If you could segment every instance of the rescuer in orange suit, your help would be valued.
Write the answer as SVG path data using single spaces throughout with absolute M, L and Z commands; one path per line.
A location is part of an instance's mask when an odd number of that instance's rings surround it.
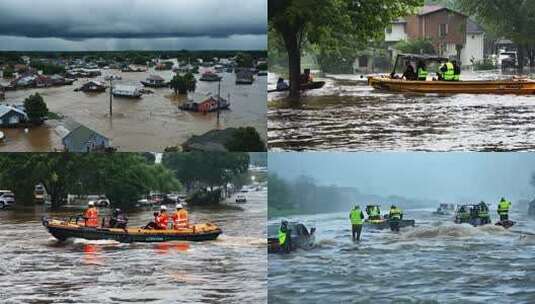
M 188 228 L 189 224 L 188 211 L 184 208 L 183 208 L 182 204 L 178 203 L 176 206 L 176 211 L 172 216 L 173 223 L 174 225 L 174 229 Z
M 167 230 L 168 224 L 168 220 L 169 218 L 167 213 L 167 209 L 165 205 L 162 205 L 160 208 L 160 214 L 157 216 L 156 221 L 156 228 L 160 230 Z
M 90 201 L 88 204 L 88 208 L 84 211 L 85 226 L 90 227 L 97 227 L 99 222 L 99 214 L 98 210 L 95 206 L 94 202 Z

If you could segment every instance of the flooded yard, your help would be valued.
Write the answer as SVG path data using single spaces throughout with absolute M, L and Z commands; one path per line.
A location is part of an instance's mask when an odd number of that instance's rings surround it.
M 113 117 L 109 117 L 109 89 L 104 93 L 90 94 L 73 91 L 89 80 L 81 78 L 71 86 L 11 91 L 6 92 L 6 98 L 1 104 L 21 104 L 25 98 L 37 92 L 42 95 L 50 111 L 69 117 L 111 139 L 112 145 L 120 151 L 163 151 L 165 147 L 179 145 L 193 135 L 199 135 L 216 128 L 254 126 L 265 140 L 266 134 L 266 94 L 267 76 L 258 76 L 252 85 L 235 85 L 235 73 L 224 73 L 221 85 L 221 95 L 225 98 L 230 96 L 231 108 L 222 112 L 219 127 L 217 124 L 216 113 L 206 114 L 187 112 L 178 109 L 179 105 L 187 99 L 183 96 L 176 96 L 170 88 L 149 88 L 155 93 L 144 95 L 141 99 L 113 98 Z M 61 140 L 55 130 L 60 121 L 49 120 L 44 126 L 27 130 L 21 129 L 0 129 L 6 134 L 6 140 L 0 144 L 0 151 L 51 151 L 62 148 Z M 100 81 L 108 74 L 120 75 L 122 80 L 114 81 L 114 84 L 128 84 L 142 87 L 140 80 L 144 80 L 151 74 L 160 75 L 168 81 L 173 77 L 173 71 L 153 71 L 138 73 L 123 73 L 117 70 L 103 70 L 102 76 L 95 78 Z M 188 96 L 198 101 L 218 93 L 218 83 L 198 81 L 196 92 Z M 196 74 L 197 80 L 201 76 Z
M 322 89 L 306 92 L 301 105 L 293 105 L 284 101 L 285 94 L 279 93 L 269 94 L 268 127 L 268 141 L 271 149 L 277 151 L 284 150 L 401 151 L 535 151 L 535 96 L 458 94 L 454 95 L 424 94 L 402 94 L 375 90 L 367 85 L 366 78 L 359 75 L 333 75 L 325 77 L 326 84 Z M 474 72 L 463 71 L 462 79 L 502 79 L 512 77 L 499 71 Z M 276 75 L 270 74 L 268 87 L 274 87 L 277 79 Z M 535 74 L 531 73 L 529 78 L 534 78 Z

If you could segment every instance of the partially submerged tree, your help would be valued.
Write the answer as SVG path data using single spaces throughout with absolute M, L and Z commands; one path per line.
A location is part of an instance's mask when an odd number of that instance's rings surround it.
M 299 80 L 301 65 L 302 48 L 306 42 L 319 45 L 325 49 L 335 50 L 356 42 L 365 42 L 383 33 L 384 29 L 392 20 L 409 13 L 416 7 L 423 5 L 423 0 L 399 0 L 395 1 L 389 0 L 268 0 L 269 35 L 279 35 L 288 54 L 289 75 L 290 83 L 290 97 L 295 99 L 299 98 Z
M 186 93 L 191 92 L 195 91 L 196 87 L 196 80 L 193 74 L 194 73 L 189 72 L 187 74 L 181 75 L 177 73 L 170 82 L 169 84 L 171 88 L 175 91 L 175 94 L 188 94 Z
M 24 107 L 27 115 L 30 122 L 36 124 L 42 124 L 44 117 L 46 117 L 49 112 L 46 104 L 40 94 L 36 93 L 37 94 L 31 95 L 25 99 L 24 103 Z

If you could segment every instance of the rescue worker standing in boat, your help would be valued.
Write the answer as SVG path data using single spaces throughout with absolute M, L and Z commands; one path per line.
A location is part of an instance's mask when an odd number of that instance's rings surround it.
M 508 218 L 508 213 L 511 206 L 511 202 L 502 197 L 498 205 L 497 213 L 498 213 L 500 217 L 500 221 L 506 221 L 510 218 Z
M 281 225 L 278 232 L 278 238 L 280 250 L 284 253 L 289 253 L 291 248 L 291 239 L 290 232 L 288 228 L 288 222 L 285 220 L 281 220 Z
M 178 203 L 176 206 L 176 211 L 172 216 L 173 224 L 173 228 L 176 229 L 188 228 L 189 226 L 189 218 L 188 211 L 184 208 L 183 208 L 182 204 Z
M 85 226 L 90 227 L 97 227 L 99 222 L 99 213 L 93 201 L 89 201 L 88 206 L 88 207 L 84 212 L 83 219 L 84 217 L 85 222 Z
M 394 231 L 399 232 L 400 228 L 400 221 L 402 220 L 403 214 L 402 210 L 394 205 L 392 205 L 389 212 L 389 222 L 391 230 Z
M 359 205 L 355 205 L 351 211 L 350 212 L 349 217 L 351 222 L 352 228 L 352 237 L 353 241 L 358 240 L 356 241 L 360 241 L 360 239 L 362 228 L 364 216 L 364 214 L 361 209 Z M 357 235 L 355 239 L 355 234 Z

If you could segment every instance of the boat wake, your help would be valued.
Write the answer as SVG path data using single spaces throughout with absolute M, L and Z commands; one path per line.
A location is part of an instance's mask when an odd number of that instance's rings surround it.
M 265 247 L 267 244 L 267 239 L 263 238 L 249 237 L 235 236 L 221 235 L 215 242 L 218 244 L 226 246 L 237 247 L 251 246 L 252 247 Z
M 401 234 L 402 239 L 409 240 L 427 238 L 453 238 L 472 237 L 483 233 L 490 234 L 498 234 L 507 233 L 507 230 L 500 226 L 490 225 L 486 225 L 478 227 L 474 227 L 468 224 L 454 224 L 450 225 L 443 225 L 427 227 L 419 227 L 408 231 Z

